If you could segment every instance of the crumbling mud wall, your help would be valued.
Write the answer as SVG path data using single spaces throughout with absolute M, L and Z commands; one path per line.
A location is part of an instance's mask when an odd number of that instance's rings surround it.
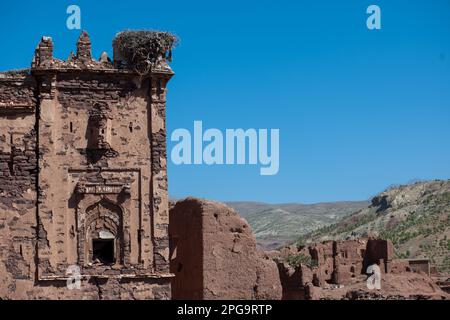
M 395 255 L 394 252 L 394 247 L 391 241 L 383 241 L 374 239 L 370 239 L 367 241 L 367 245 L 364 256 L 364 269 L 367 269 L 368 266 L 375 263 L 379 265 L 382 271 L 387 273 L 391 272 L 391 267 L 392 261 Z
M 7 207 L 11 207 L 13 200 L 18 197 L 26 193 L 30 194 L 35 191 L 37 162 L 36 153 L 35 107 L 36 103 L 35 95 L 36 85 L 34 78 L 28 75 L 28 70 L 0 74 L 0 187 L 2 191 L 0 200 Z
M 176 275 L 171 284 L 173 299 L 203 299 L 203 293 L 203 230 L 202 215 L 199 206 L 195 207 L 195 203 L 184 201 L 186 202 L 180 202 L 170 209 L 169 224 L 170 248 L 170 271 Z
M 37 235 L 36 228 L 36 204 L 37 158 L 35 120 L 35 107 L 36 103 L 35 96 L 36 85 L 34 79 L 25 71 L 4 73 L 0 75 L 0 297 L 7 297 L 8 293 L 16 291 L 16 281 L 23 283 L 32 281 L 34 277 L 33 262 Z
M 172 280 L 172 298 L 177 299 L 281 299 L 281 287 L 277 268 L 275 263 L 256 248 L 256 241 L 248 224 L 232 209 L 221 203 L 193 198 L 188 198 L 176 203 L 170 211 L 169 233 L 171 241 L 171 260 L 170 267 L 175 276 Z
M 425 298 L 450 298 L 440 290 L 429 276 L 429 272 L 414 269 L 412 265 L 414 261 L 395 259 L 393 245 L 389 240 L 361 238 L 352 240 L 327 241 L 299 247 L 293 246 L 283 248 L 280 252 L 272 252 L 271 255 L 278 265 L 283 292 L 283 299 L 292 300 L 336 299 L 385 298 L 414 298 L 414 295 L 421 295 Z M 366 285 L 368 276 L 366 272 L 368 265 L 377 264 L 380 268 L 382 283 L 382 290 L 371 292 Z M 429 271 L 428 267 L 425 271 Z
M 170 295 L 168 212 L 165 138 L 166 134 L 165 118 L 166 86 L 173 73 L 162 56 L 148 74 L 138 74 L 135 70 L 123 68 L 121 61 L 111 61 L 104 52 L 99 61 L 92 59 L 90 38 L 84 31 L 77 42 L 77 52 L 64 61 L 54 58 L 52 39 L 44 36 L 38 46 L 30 70 L 0 73 L 0 299 L 27 299 L 169 299 Z M 70 276 L 68 272 L 70 266 L 78 266 L 82 277 L 80 289 L 68 290 L 66 283 Z M 102 241 L 110 243 L 110 251 L 101 246 Z

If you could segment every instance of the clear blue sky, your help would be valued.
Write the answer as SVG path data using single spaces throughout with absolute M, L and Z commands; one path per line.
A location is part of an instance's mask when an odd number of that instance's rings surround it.
M 450 0 L 430 0 L 266 1 L 109 1 L 14 1 L 2 2 L 0 25 L 1 43 L 0 70 L 29 67 L 35 46 L 42 35 L 52 36 L 55 44 L 55 56 L 65 59 L 73 49 L 80 31 L 65 28 L 66 9 L 69 4 L 78 4 L 82 11 L 82 28 L 88 31 L 93 42 L 93 53 L 98 58 L 103 50 L 111 53 L 111 40 L 119 30 L 148 28 L 172 31 L 182 39 L 174 54 L 173 70 L 177 73 L 169 85 L 167 117 L 169 134 L 176 128 L 192 128 L 194 120 L 202 120 L 205 128 L 280 128 L 280 172 L 274 176 L 259 176 L 259 166 L 169 166 L 169 189 L 172 197 L 191 195 L 220 200 L 255 200 L 269 202 L 310 202 L 366 199 L 391 184 L 405 183 L 413 179 L 450 178 Z M 366 8 L 371 4 L 380 5 L 382 12 L 382 30 L 372 32 L 366 28 Z

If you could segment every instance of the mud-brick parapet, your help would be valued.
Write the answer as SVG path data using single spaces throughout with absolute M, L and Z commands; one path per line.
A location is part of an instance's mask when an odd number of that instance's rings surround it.
M 124 31 L 117 34 L 113 41 L 113 48 L 114 56 L 111 61 L 106 52 L 102 53 L 98 60 L 93 59 L 90 37 L 85 30 L 81 33 L 76 45 L 76 53 L 71 52 L 66 61 L 58 59 L 53 56 L 54 43 L 51 37 L 44 36 L 36 48 L 31 68 L 35 71 L 52 69 L 60 71 L 78 69 L 103 70 L 139 73 L 141 76 L 155 72 L 160 72 L 173 73 L 168 64 L 172 58 L 172 50 L 176 42 L 176 37 L 168 32 L 150 31 L 143 31 Z
M 43 36 L 35 50 L 30 69 L 26 69 L 0 72 L 0 114 L 10 114 L 33 113 L 36 107 L 36 95 L 45 92 L 51 93 L 53 79 L 52 75 L 59 72 L 85 71 L 109 74 L 126 73 L 139 75 L 142 79 L 151 74 L 159 74 L 165 82 L 174 74 L 168 63 L 172 60 L 172 50 L 177 41 L 176 37 L 168 32 L 150 31 L 124 31 L 117 34 L 113 41 L 113 48 L 114 56 L 112 60 L 105 51 L 97 60 L 93 58 L 91 41 L 87 31 L 82 31 L 76 45 L 76 53 L 72 52 L 65 61 L 54 57 L 54 44 L 51 37 Z M 40 88 L 36 88 L 39 81 Z M 44 75 L 40 79 L 35 78 Z

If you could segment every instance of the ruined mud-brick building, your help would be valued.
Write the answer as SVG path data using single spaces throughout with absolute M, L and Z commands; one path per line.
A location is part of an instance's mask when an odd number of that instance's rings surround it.
M 115 47 L 113 62 L 104 53 L 98 62 L 91 55 L 91 41 L 84 31 L 78 41 L 76 51 L 64 62 L 53 57 L 53 43 L 51 38 L 43 37 L 36 49 L 30 70 L 0 73 L 0 298 L 26 299 L 31 298 L 106 298 L 130 298 L 163 299 L 170 298 L 170 285 L 168 229 L 168 206 L 166 164 L 166 133 L 165 120 L 166 86 L 173 73 L 167 63 L 166 47 L 157 47 L 152 65 L 147 73 L 137 72 L 127 60 L 122 58 L 120 48 Z M 81 289 L 67 290 L 66 283 L 74 265 L 79 266 L 82 276 Z
M 276 256 L 280 273 L 280 277 L 283 288 L 283 299 L 314 299 L 315 288 L 345 287 L 358 283 L 364 283 L 367 277 L 367 268 L 371 265 L 375 264 L 379 266 L 381 275 L 404 275 L 414 271 L 429 276 L 428 260 L 420 260 L 416 262 L 410 260 L 396 259 L 392 242 L 388 240 L 365 238 L 350 240 L 331 240 L 304 246 L 283 248 Z M 290 258 L 302 257 L 311 263 L 301 262 L 296 265 L 289 263 Z
M 170 224 L 169 228 L 171 257 L 170 269 L 175 276 L 172 281 L 172 299 L 178 299 L 281 299 L 282 291 L 277 264 L 256 248 L 256 241 L 249 225 L 232 209 L 224 204 L 211 201 L 193 198 L 187 198 L 176 203 L 170 210 Z

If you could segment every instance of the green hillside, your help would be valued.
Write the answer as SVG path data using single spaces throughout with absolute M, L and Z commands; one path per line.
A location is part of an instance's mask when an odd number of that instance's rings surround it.
M 236 210 L 240 215 L 246 219 L 251 226 L 259 245 L 265 249 L 275 249 L 285 244 L 294 242 L 298 236 L 327 225 L 335 223 L 344 217 L 360 209 L 368 206 L 371 202 L 365 201 L 358 202 L 341 202 L 312 204 L 308 205 L 300 204 L 270 204 L 255 202 L 228 202 L 227 204 Z

